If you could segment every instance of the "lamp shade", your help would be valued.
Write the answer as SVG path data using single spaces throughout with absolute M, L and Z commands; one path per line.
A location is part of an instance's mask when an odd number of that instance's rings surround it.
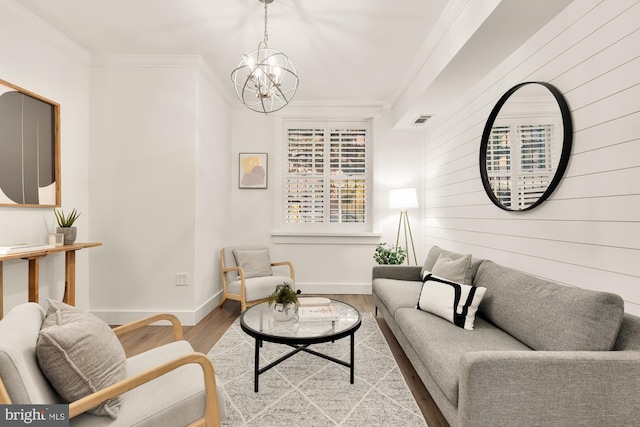
M 418 207 L 418 203 L 417 192 L 415 188 L 404 188 L 400 189 L 395 189 L 390 191 L 389 196 L 389 209 L 396 209 L 405 210 Z

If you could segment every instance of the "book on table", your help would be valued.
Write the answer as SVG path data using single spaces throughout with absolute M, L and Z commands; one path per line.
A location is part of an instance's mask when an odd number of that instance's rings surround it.
M 55 244 L 37 243 L 19 243 L 21 244 L 7 245 L 0 245 L 0 254 L 5 255 L 13 254 L 17 253 L 30 252 L 42 250 L 46 250 L 55 248 Z
M 298 303 L 300 307 L 311 306 L 326 306 L 330 305 L 331 301 L 329 298 L 321 297 L 298 297 Z
M 338 314 L 336 308 L 332 305 L 327 305 L 325 306 L 302 306 L 298 308 L 298 316 L 299 322 L 329 321 L 334 321 L 338 319 Z

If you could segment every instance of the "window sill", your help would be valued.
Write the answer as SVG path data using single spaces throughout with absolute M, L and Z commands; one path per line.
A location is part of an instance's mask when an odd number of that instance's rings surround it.
M 376 245 L 380 243 L 381 233 L 366 232 L 346 233 L 310 233 L 288 232 L 272 232 L 271 234 L 275 244 L 324 244 L 328 245 L 343 244 L 368 245 Z

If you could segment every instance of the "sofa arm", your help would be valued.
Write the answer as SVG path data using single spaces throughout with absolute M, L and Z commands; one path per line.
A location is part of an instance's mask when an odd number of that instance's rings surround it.
M 605 425 L 626 426 L 636 425 L 640 416 L 640 352 L 630 351 L 584 352 L 546 352 L 540 351 L 524 352 L 520 351 L 502 352 L 470 352 L 461 357 L 458 410 L 458 426 L 465 426 L 560 426 L 601 426 Z
M 372 280 L 378 278 L 414 281 L 421 281 L 420 273 L 423 266 L 397 265 L 379 265 L 372 268 Z

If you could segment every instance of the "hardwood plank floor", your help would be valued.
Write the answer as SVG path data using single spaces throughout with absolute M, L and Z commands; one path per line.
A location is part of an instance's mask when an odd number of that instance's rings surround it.
M 427 422 L 430 427 L 449 427 L 448 423 L 436 405 L 382 317 L 378 316 L 376 319 L 398 365 Z M 195 326 L 183 328 L 185 339 L 190 342 L 194 349 L 205 354 L 208 352 L 240 314 L 240 306 L 239 302 L 228 300 L 223 306 L 215 309 Z M 128 357 L 154 347 L 171 341 L 172 335 L 170 326 L 148 326 L 121 337 L 121 341 Z M 375 307 L 371 295 L 321 295 L 321 296 L 340 300 L 352 305 L 362 312 L 375 313 Z

